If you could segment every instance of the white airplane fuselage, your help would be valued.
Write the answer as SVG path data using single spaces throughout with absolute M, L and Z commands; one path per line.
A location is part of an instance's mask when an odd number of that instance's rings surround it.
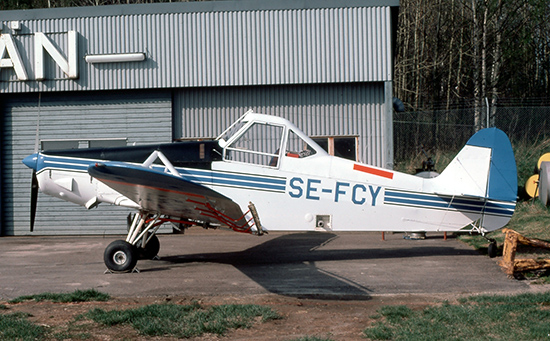
M 281 146 L 288 142 L 290 132 L 297 135 L 314 153 L 305 157 L 299 157 L 293 154 L 276 151 L 276 165 L 259 164 L 259 162 L 235 161 L 229 155 L 240 151 L 235 141 L 240 136 L 238 132 L 227 140 L 220 140 L 220 157 L 210 162 L 208 167 L 175 167 L 178 174 L 184 179 L 216 191 L 236 202 L 245 213 L 248 202 L 253 202 L 258 212 L 264 229 L 270 231 L 456 231 L 476 225 L 484 231 L 491 231 L 506 225 L 513 213 L 516 201 L 510 196 L 492 198 L 488 196 L 492 163 L 492 148 L 485 146 L 467 145 L 449 166 L 440 176 L 430 179 L 379 168 L 329 155 L 289 122 L 280 118 L 256 114 L 249 114 L 249 121 L 259 120 L 264 124 L 271 124 L 282 127 L 284 132 Z M 126 197 L 88 174 L 88 167 L 97 163 L 109 162 L 110 160 L 84 158 L 51 154 L 44 152 L 28 157 L 26 164 L 35 164 L 40 189 L 44 193 L 91 209 L 101 202 L 140 210 L 140 204 Z M 164 170 L 164 165 L 152 165 L 153 168 Z M 138 162 L 130 164 L 141 166 Z

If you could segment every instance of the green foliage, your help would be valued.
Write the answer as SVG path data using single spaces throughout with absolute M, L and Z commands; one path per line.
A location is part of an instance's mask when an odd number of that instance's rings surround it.
M 435 163 L 435 170 L 440 173 L 443 171 L 456 155 L 460 151 L 456 150 L 448 150 L 437 149 L 429 151 L 429 155 Z M 406 173 L 411 174 L 415 174 L 417 168 L 421 168 L 423 163 L 426 159 L 426 154 L 419 152 L 418 154 L 414 155 L 411 159 L 396 161 L 394 169 L 397 171 Z
M 34 300 L 38 302 L 46 300 L 60 303 L 98 301 L 106 301 L 110 299 L 109 295 L 105 293 L 102 293 L 94 289 L 87 290 L 77 290 L 71 293 L 45 293 L 33 295 L 27 295 L 21 296 L 9 301 L 9 303 L 20 303 L 27 300 Z
M 0 314 L 0 339 L 5 340 L 35 340 L 44 339 L 45 331 L 43 327 L 35 325 L 26 320 L 27 314 L 15 313 L 13 314 Z
M 364 331 L 365 336 L 374 340 L 474 340 L 534 340 L 548 338 L 550 321 L 550 293 L 542 294 L 526 294 L 511 296 L 474 296 L 460 304 L 451 304 L 445 303 L 439 306 L 432 306 L 419 311 L 414 311 L 400 307 L 385 306 L 378 311 L 383 316 L 383 321 L 378 321 Z
M 403 319 L 410 317 L 413 313 L 411 309 L 406 306 L 402 305 L 396 306 L 385 306 L 381 308 L 378 312 L 383 316 L 391 323 L 397 323 Z
M 537 165 L 538 159 L 544 154 L 550 151 L 550 139 L 540 141 L 535 137 L 530 137 L 530 139 L 526 139 L 522 141 L 514 141 L 513 146 L 516 162 L 518 174 L 518 184 L 520 187 L 524 186 L 529 177 L 533 175 Z
M 117 310 L 107 311 L 100 309 L 93 309 L 84 315 L 95 322 L 110 326 L 124 324 L 132 325 L 141 335 L 152 336 L 170 336 L 187 338 L 199 336 L 208 333 L 223 335 L 228 329 L 249 328 L 255 319 L 259 317 L 263 321 L 278 319 L 279 315 L 269 308 L 256 305 L 227 305 L 215 306 L 205 309 L 196 303 L 191 305 L 157 304 L 123 311 Z
M 527 293 L 515 295 L 489 295 L 471 296 L 467 298 L 467 301 L 479 303 L 484 304 L 507 304 L 530 305 L 544 305 L 548 306 L 550 303 L 550 292 L 548 292 L 535 294 L 531 293 Z

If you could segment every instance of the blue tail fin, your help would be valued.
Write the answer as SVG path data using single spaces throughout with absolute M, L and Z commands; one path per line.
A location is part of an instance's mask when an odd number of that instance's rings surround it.
M 483 147 L 492 149 L 486 197 L 493 200 L 506 201 L 511 201 L 515 202 L 517 197 L 517 170 L 514 155 L 510 141 L 504 132 L 496 128 L 488 128 L 480 131 L 469 139 L 467 145 Z
M 480 209 L 473 214 L 468 206 L 462 208 L 471 221 L 486 231 L 491 231 L 502 227 L 508 223 L 514 211 L 517 195 L 517 170 L 514 155 L 511 144 L 505 133 L 496 128 L 489 128 L 480 131 L 470 138 L 466 145 L 443 172 L 436 178 L 426 180 L 425 185 L 429 190 L 442 195 L 452 196 L 454 201 L 457 197 L 465 200 L 478 199 Z

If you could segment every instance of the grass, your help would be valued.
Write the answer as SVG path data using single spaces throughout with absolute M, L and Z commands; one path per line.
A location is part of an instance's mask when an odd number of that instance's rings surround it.
M 44 338 L 46 332 L 43 327 L 35 325 L 27 320 L 28 315 L 23 313 L 14 313 L 10 314 L 0 314 L 0 339 L 5 340 L 36 340 Z
M 48 329 L 34 324 L 26 319 L 32 315 L 23 313 L 0 314 L 0 339 L 34 340 L 45 339 L 87 339 L 93 336 L 87 331 L 95 329 L 93 322 L 109 327 L 128 325 L 134 328 L 139 334 L 150 337 L 161 336 L 168 336 L 180 338 L 198 337 L 207 334 L 224 335 L 229 329 L 249 328 L 256 322 L 280 319 L 280 315 L 268 307 L 256 305 L 222 305 L 205 308 L 196 303 L 190 305 L 156 304 L 144 306 L 132 309 L 107 311 L 99 308 L 93 309 L 84 314 L 78 316 L 65 328 Z M 72 293 L 58 294 L 46 293 L 35 295 L 21 296 L 11 301 L 12 304 L 30 300 L 41 301 L 48 300 L 53 302 L 68 303 L 91 301 L 105 301 L 109 299 L 109 295 L 93 290 L 82 291 L 78 290 Z M 3 304 L 3 310 L 9 310 L 7 306 Z M 85 320 L 91 322 L 82 324 Z
M 151 337 L 156 336 L 171 336 L 179 338 L 187 338 L 200 336 L 207 333 L 219 335 L 225 334 L 229 329 L 248 328 L 257 320 L 265 321 L 281 318 L 278 314 L 269 308 L 256 305 L 223 305 L 204 308 L 198 304 L 186 305 L 164 304 L 154 304 L 134 309 L 106 311 L 102 309 L 93 309 L 83 316 L 105 326 L 129 325 L 137 330 L 139 334 Z
M 94 289 L 87 290 L 77 290 L 71 293 L 44 293 L 32 295 L 28 295 L 20 296 L 16 298 L 9 301 L 9 303 L 19 303 L 30 300 L 41 301 L 49 301 L 61 303 L 97 301 L 106 301 L 110 299 L 109 295 L 105 293 L 102 293 Z
M 457 304 L 450 304 L 446 302 L 438 306 L 431 306 L 419 311 L 415 311 L 405 306 L 385 306 L 378 309 L 377 321 L 363 331 L 367 338 L 374 340 L 507 340 L 533 340 L 548 339 L 550 332 L 550 292 L 541 294 L 525 294 L 510 296 L 487 295 L 483 296 L 473 296 L 462 300 Z

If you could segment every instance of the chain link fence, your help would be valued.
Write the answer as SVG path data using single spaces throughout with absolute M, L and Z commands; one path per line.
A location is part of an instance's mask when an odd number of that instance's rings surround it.
M 438 152 L 458 152 L 475 132 L 474 123 L 474 108 L 469 109 L 439 110 L 416 112 L 408 112 L 394 113 L 393 127 L 394 131 L 394 158 L 396 163 L 412 159 L 423 153 L 426 157 Z M 513 144 L 535 145 L 550 139 L 550 107 L 533 107 L 497 107 L 494 116 L 495 126 L 505 132 L 509 137 Z
M 423 161 L 430 157 L 443 154 L 454 156 L 466 143 L 475 132 L 473 108 L 461 109 L 394 113 L 393 129 L 394 133 L 394 161 L 396 165 L 406 165 L 412 163 L 409 167 L 420 168 Z M 504 131 L 512 142 L 516 156 L 520 181 L 531 173 L 537 160 L 543 153 L 550 152 L 550 106 L 506 106 L 494 108 L 494 126 Z M 529 157 L 524 167 L 519 159 Z M 435 169 L 439 172 L 443 169 Z

